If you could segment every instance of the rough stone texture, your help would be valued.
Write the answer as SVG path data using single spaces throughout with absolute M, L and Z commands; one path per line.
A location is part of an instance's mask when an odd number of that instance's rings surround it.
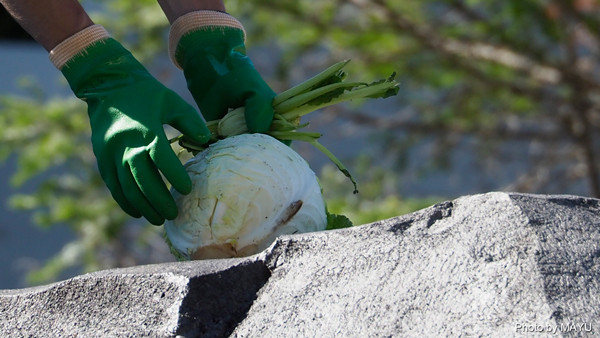
M 43 287 L 0 291 L 0 336 L 159 336 L 316 337 L 497 336 L 600 336 L 600 200 L 573 196 L 549 196 L 496 193 L 458 198 L 411 214 L 350 229 L 282 237 L 263 253 L 246 259 L 202 261 L 144 266 L 93 273 Z
M 0 291 L 0 337 L 64 337 L 68 336 L 89 337 L 129 337 L 152 336 L 159 337 L 181 335 L 188 337 L 204 336 L 212 337 L 225 335 L 233 330 L 252 304 L 257 292 L 269 278 L 270 272 L 262 261 L 232 259 L 142 266 L 131 268 L 109 270 L 85 275 L 47 286 L 25 289 Z

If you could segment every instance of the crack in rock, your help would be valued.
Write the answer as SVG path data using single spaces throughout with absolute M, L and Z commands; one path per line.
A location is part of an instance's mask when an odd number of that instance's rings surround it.
M 452 209 L 454 206 L 453 202 L 449 201 L 436 204 L 432 207 L 433 211 L 428 220 L 426 227 L 429 228 L 433 226 L 436 222 L 442 219 L 447 218 L 452 216 Z

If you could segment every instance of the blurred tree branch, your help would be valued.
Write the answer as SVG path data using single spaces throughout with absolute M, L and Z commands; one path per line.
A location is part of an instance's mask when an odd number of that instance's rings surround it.
M 346 0 L 364 11 L 371 11 L 385 18 L 395 31 L 410 35 L 425 47 L 440 55 L 444 59 L 467 73 L 490 88 L 506 88 L 519 95 L 525 95 L 535 100 L 551 102 L 559 113 L 554 113 L 556 125 L 562 126 L 562 132 L 555 130 L 551 133 L 544 131 L 510 131 L 498 125 L 492 127 L 465 129 L 451 123 L 440 122 L 428 123 L 403 121 L 398 123 L 374 121 L 367 115 L 351 114 L 351 118 L 359 123 L 382 127 L 409 130 L 413 133 L 475 133 L 481 138 L 520 139 L 535 139 L 550 142 L 568 137 L 584 152 L 591 194 L 600 198 L 600 185 L 597 153 L 595 149 L 595 127 L 590 116 L 598 109 L 590 99 L 599 95 L 600 85 L 589 70 L 582 67 L 586 63 L 580 55 L 583 34 L 597 36 L 599 22 L 576 7 L 575 2 L 566 0 L 560 1 L 558 17 L 546 17 L 542 5 L 531 4 L 532 12 L 528 14 L 536 17 L 545 24 L 559 29 L 564 39 L 556 39 L 554 49 L 563 51 L 563 58 L 548 59 L 539 48 L 533 46 L 535 39 L 529 36 L 530 45 L 523 44 L 513 36 L 509 39 L 501 33 L 499 43 L 489 43 L 490 36 L 475 37 L 471 36 L 449 37 L 437 33 L 446 29 L 437 19 L 438 26 L 433 29 L 425 23 L 418 23 L 393 7 L 392 2 L 381 0 L 366 1 L 358 0 Z M 494 22 L 490 16 L 475 10 L 459 0 L 449 0 L 450 9 L 458 12 L 467 20 L 473 22 Z M 483 62 L 493 63 L 513 70 L 516 74 L 508 79 L 495 78 L 481 68 Z M 567 95 L 557 96 L 548 94 L 561 87 L 566 89 Z M 492 23 L 489 31 L 499 30 L 503 28 Z
M 416 120 L 410 120 L 399 118 L 393 118 L 404 115 L 400 112 L 390 114 L 390 116 L 380 117 L 375 117 L 367 112 L 359 110 L 351 110 L 334 107 L 330 107 L 327 111 L 336 118 L 349 120 L 358 125 L 374 128 L 383 131 L 401 131 L 412 134 L 419 135 L 427 135 L 436 134 L 441 135 L 458 134 L 476 136 L 484 139 L 501 141 L 514 140 L 521 141 L 534 140 L 552 143 L 556 143 L 568 141 L 571 139 L 566 135 L 550 121 L 546 121 L 550 128 L 539 128 L 539 123 L 535 126 L 524 127 L 522 123 L 512 126 L 508 123 L 501 123 L 491 126 L 486 126 L 482 128 L 479 126 L 466 126 L 458 124 L 447 123 L 436 121 L 429 122 Z

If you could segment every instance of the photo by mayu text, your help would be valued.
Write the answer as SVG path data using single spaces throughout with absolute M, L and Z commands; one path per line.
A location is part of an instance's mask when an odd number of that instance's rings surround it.
M 522 323 L 517 323 L 515 327 L 517 333 L 531 333 L 535 332 L 540 333 L 540 332 L 549 333 L 563 333 L 586 332 L 593 332 L 593 328 L 591 323 L 570 323 L 552 324 L 548 324 L 540 325 L 542 324 Z

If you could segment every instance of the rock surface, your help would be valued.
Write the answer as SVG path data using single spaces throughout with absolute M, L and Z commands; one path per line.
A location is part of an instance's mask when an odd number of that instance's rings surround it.
M 592 336 L 600 334 L 600 200 L 573 196 L 550 196 L 496 193 L 459 198 L 410 214 L 349 229 L 281 237 L 263 253 L 249 258 L 162 264 L 96 272 L 42 287 L 0 291 L 0 337 L 76 336 L 91 337 L 105 336 L 266 337 L 355 337 L 386 336 L 402 337 L 441 336 Z

